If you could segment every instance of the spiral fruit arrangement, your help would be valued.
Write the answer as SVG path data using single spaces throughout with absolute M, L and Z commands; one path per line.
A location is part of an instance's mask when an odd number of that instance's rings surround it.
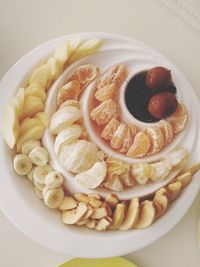
M 146 228 L 166 212 L 171 202 L 175 200 L 200 167 L 199 163 L 186 168 L 189 154 L 185 148 L 178 146 L 153 161 L 149 161 L 148 157 L 158 153 L 170 144 L 179 133 L 185 129 L 189 116 L 186 107 L 176 98 L 176 89 L 173 83 L 171 72 L 163 67 L 155 67 L 146 71 L 139 79 L 133 80 L 128 80 L 128 66 L 121 64 L 115 65 L 108 69 L 104 70 L 90 62 L 90 57 L 86 58 L 88 63 L 76 66 L 56 93 L 56 110 L 51 117 L 44 110 L 46 100 L 53 84 L 67 68 L 84 57 L 97 53 L 103 44 L 103 40 L 97 39 L 83 40 L 78 36 L 57 47 L 52 55 L 45 63 L 34 70 L 23 88 L 19 88 L 8 104 L 3 117 L 3 132 L 6 143 L 14 151 L 13 166 L 18 175 L 25 176 L 33 183 L 36 195 L 50 208 L 60 210 L 62 223 L 69 225 L 85 226 L 98 231 L 108 230 L 127 230 L 135 228 L 139 229 Z M 120 199 L 116 193 L 130 189 L 158 183 L 167 179 L 171 174 L 172 178 L 165 186 L 161 186 L 152 194 L 146 196 L 141 199 L 136 195 L 129 199 Z M 81 98 L 86 90 L 91 90 L 91 97 L 88 109 L 90 122 L 96 130 L 97 137 L 113 152 L 109 154 L 96 144 L 92 139 L 85 123 L 85 115 L 82 109 Z M 41 140 L 46 130 L 49 132 L 53 140 L 54 152 L 60 163 L 71 176 L 66 177 L 51 166 L 51 152 L 46 149 Z M 126 101 L 129 112 L 139 120 L 148 123 L 146 127 L 124 121 L 119 99 L 121 88 L 126 84 Z M 71 178 L 79 187 L 94 190 L 94 192 L 87 194 L 80 192 L 70 195 L 70 189 L 64 181 Z M 106 196 L 97 193 L 94 189 L 105 190 Z M 125 161 L 120 158 L 115 152 L 125 155 Z

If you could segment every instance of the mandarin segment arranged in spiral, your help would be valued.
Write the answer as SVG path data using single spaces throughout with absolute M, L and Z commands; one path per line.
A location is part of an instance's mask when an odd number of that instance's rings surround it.
M 121 64 L 112 67 L 105 71 L 94 65 L 87 59 L 88 63 L 77 67 L 72 71 L 63 85 L 57 91 L 57 110 L 52 114 L 51 118 L 43 111 L 48 91 L 53 83 L 69 65 L 82 58 L 96 52 L 102 45 L 102 40 L 97 38 L 83 41 L 81 37 L 75 37 L 68 41 L 61 43 L 47 61 L 33 71 L 28 82 L 24 88 L 18 89 L 16 94 L 10 101 L 3 118 L 3 130 L 4 138 L 9 147 L 14 152 L 13 167 L 18 175 L 25 176 L 33 185 L 37 196 L 51 209 L 60 209 L 62 222 L 68 225 L 85 226 L 98 231 L 142 229 L 149 226 L 166 212 L 170 205 L 179 195 L 184 187 L 189 184 L 193 176 L 200 168 L 200 162 L 184 170 L 189 157 L 186 148 L 177 147 L 152 162 L 140 162 L 140 158 L 158 153 L 166 146 L 172 142 L 175 136 L 185 128 L 188 120 L 188 113 L 186 107 L 181 103 L 177 103 L 176 109 L 172 114 L 158 122 L 156 126 L 152 125 L 142 128 L 136 123 L 128 123 L 122 120 L 119 98 L 120 91 L 128 76 L 128 67 Z M 94 102 L 90 114 L 90 119 L 99 129 L 99 135 L 113 151 L 112 156 L 106 153 L 92 141 L 85 125 L 80 99 L 83 92 L 91 82 L 94 89 Z M 128 200 L 121 200 L 113 192 L 119 192 L 133 187 L 137 188 L 166 180 L 171 174 L 174 178 L 165 186 L 158 189 L 150 196 L 145 196 L 142 200 L 135 196 Z M 51 165 L 51 156 L 42 144 L 42 140 L 45 130 L 51 134 L 54 145 L 54 151 L 61 165 L 69 172 L 72 177 L 64 177 L 61 173 L 54 170 Z M 98 188 L 107 190 L 104 198 L 94 191 L 89 194 L 78 193 L 70 195 L 67 180 L 72 178 L 80 187 L 92 190 Z M 116 152 L 133 159 L 128 161 L 113 156 Z

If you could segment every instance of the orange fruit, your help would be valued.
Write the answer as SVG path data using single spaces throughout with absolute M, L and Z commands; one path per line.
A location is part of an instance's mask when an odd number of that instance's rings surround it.
M 118 97 L 117 98 L 116 87 L 114 83 L 110 83 L 112 84 L 109 84 L 97 90 L 95 94 L 95 98 L 100 102 L 103 102 L 104 101 L 112 98 L 113 99 L 116 101 Z
M 174 134 L 178 133 L 184 129 L 187 123 L 188 119 L 188 113 L 186 107 L 182 104 L 179 103 L 175 112 L 166 119 L 167 121 L 171 123 L 173 130 Z
M 126 130 L 122 146 L 120 150 L 118 150 L 122 153 L 126 153 L 131 146 L 133 142 L 133 138 L 132 133 L 130 127 L 128 127 L 127 125 Z
M 128 72 L 127 68 L 125 68 L 127 67 L 123 65 L 119 65 L 119 67 L 118 65 L 115 73 L 114 73 L 112 81 L 113 82 L 115 83 L 117 88 L 120 88 L 123 83 L 125 80 L 127 76 Z
M 111 140 L 112 137 L 114 133 L 117 129 L 117 128 L 119 125 L 119 121 L 116 119 L 114 118 L 110 120 L 103 130 L 101 134 L 101 137 L 106 140 Z
M 117 104 L 111 99 L 110 99 L 103 102 L 92 110 L 90 113 L 90 115 L 91 119 L 97 123 L 97 125 L 103 125 L 107 123 L 112 119 L 110 118 L 117 118 L 119 115 L 119 108 Z
M 71 81 L 66 84 L 61 88 L 58 91 L 57 98 L 57 102 L 58 106 L 59 106 L 67 100 L 72 99 L 73 99 L 77 100 L 80 93 L 80 83 L 77 81 Z
M 147 134 L 141 131 L 137 133 L 135 137 L 132 145 L 129 149 L 127 153 L 127 157 L 128 156 L 132 158 L 135 158 L 144 157 L 147 153 L 150 147 L 150 140 Z
M 174 137 L 173 129 L 171 123 L 165 120 L 161 120 L 159 123 L 159 126 L 163 135 L 165 145 L 169 144 L 173 139 Z
M 146 133 L 148 136 L 150 140 L 150 148 L 148 152 L 148 154 L 154 154 L 160 151 L 164 146 L 164 140 L 162 132 L 159 127 L 150 127 L 146 129 Z
M 79 67 L 74 70 L 70 78 L 69 77 L 69 81 L 71 81 L 75 80 L 79 82 L 81 86 L 81 88 L 85 85 L 89 84 L 92 81 L 98 76 L 100 72 L 99 68 L 91 64 L 87 64 Z
M 113 135 L 111 139 L 110 144 L 112 148 L 117 150 L 120 149 L 123 144 L 123 141 L 125 137 L 126 129 L 126 125 L 124 123 L 120 123 Z

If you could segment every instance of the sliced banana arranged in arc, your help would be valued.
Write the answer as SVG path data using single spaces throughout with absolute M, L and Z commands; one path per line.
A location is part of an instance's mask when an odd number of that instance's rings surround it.
M 48 173 L 45 179 L 45 183 L 47 187 L 51 189 L 53 188 L 57 188 L 61 186 L 63 182 L 63 176 L 59 173 L 55 171 L 50 171 L 52 172 Z
M 23 154 L 19 154 L 15 155 L 13 162 L 14 168 L 17 173 L 17 174 L 22 175 L 26 175 L 31 171 L 32 167 L 32 163 L 30 159 L 27 155 Z
M 110 227 L 109 228 L 113 230 L 118 229 L 121 225 L 122 224 L 125 217 L 126 205 L 123 203 L 119 203 L 119 205 L 118 203 L 114 212 L 113 219 L 113 221 Z
M 33 173 L 34 173 L 36 167 L 34 166 L 31 170 L 26 176 L 30 182 L 34 183 Z
M 34 171 L 33 173 L 33 177 L 36 182 L 42 185 L 45 185 L 45 179 L 48 173 L 50 173 L 52 171 L 52 167 L 51 166 L 47 164 L 48 165 L 42 166 L 37 166 Z
M 49 159 L 49 155 L 47 150 L 44 148 L 40 146 L 37 146 L 33 148 L 29 154 L 29 157 L 34 164 L 38 166 L 45 166 L 47 163 Z
M 135 227 L 137 223 L 139 215 L 139 199 L 137 198 L 132 198 L 129 204 L 127 212 L 125 218 L 123 222 L 119 228 L 121 230 L 127 230 L 131 229 Z
M 80 137 L 82 132 L 82 128 L 78 125 L 76 124 L 74 124 L 70 126 L 63 130 L 56 136 L 54 144 L 54 150 L 57 155 L 59 154 L 59 151 L 64 147 L 62 146 L 68 145 L 75 141 Z
M 32 150 L 36 147 L 40 147 L 41 145 L 40 141 L 35 139 L 30 139 L 26 141 L 22 146 L 22 153 L 25 154 L 29 154 L 31 151 Z
M 45 195 L 43 192 L 45 191 L 42 192 L 43 194 L 44 200 L 45 205 L 46 205 L 50 208 L 54 209 L 59 207 L 62 202 L 64 198 L 64 192 L 62 187 L 58 187 L 60 188 L 48 189 L 45 193 Z
M 135 228 L 140 229 L 146 228 L 146 227 L 150 226 L 153 222 L 155 218 L 155 214 L 156 214 L 154 206 L 152 201 L 146 200 L 140 204 L 140 211 L 138 221 L 135 227 Z
M 35 186 L 34 190 L 35 188 L 35 192 L 36 196 L 40 199 L 43 199 L 43 195 L 41 190 L 39 189 L 37 189 L 39 188 Z
M 64 211 L 61 216 L 62 222 L 65 224 L 71 224 L 69 225 L 77 223 L 80 219 L 81 220 L 86 213 L 88 209 L 86 204 L 83 202 L 79 202 L 78 206 L 77 207 L 77 208 L 70 210 Z
M 43 191 L 43 190 L 45 186 L 45 185 L 39 183 L 34 180 L 34 184 L 37 189 L 38 187 L 38 190 Z
M 73 106 L 67 106 L 55 112 L 51 118 L 50 122 L 49 129 L 52 134 L 57 134 L 62 131 L 62 130 L 68 126 L 72 125 L 73 123 L 81 118 L 81 110 Z
M 164 214 L 168 207 L 169 202 L 167 196 L 167 191 L 165 189 L 161 189 L 156 192 L 153 200 L 153 204 L 156 210 L 156 218 L 158 218 Z
M 75 181 L 81 186 L 85 188 L 95 188 L 99 186 L 104 180 L 106 176 L 107 168 L 106 162 L 104 161 L 100 162 L 96 162 L 91 168 L 84 172 L 82 172 L 78 174 L 74 177 Z

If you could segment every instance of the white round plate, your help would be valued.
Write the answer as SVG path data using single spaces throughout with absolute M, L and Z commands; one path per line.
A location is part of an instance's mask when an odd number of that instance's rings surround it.
M 194 178 L 188 187 L 184 189 L 182 193 L 179 197 L 170 207 L 166 214 L 148 228 L 143 230 L 119 231 L 97 232 L 77 227 L 68 227 L 62 224 L 60 218 L 60 212 L 49 209 L 36 197 L 32 186 L 29 181 L 21 177 L 17 176 L 13 169 L 11 160 L 12 156 L 1 135 L 0 143 L 1 151 L 0 156 L 1 168 L 0 191 L 0 207 L 9 220 L 23 233 L 34 241 L 45 247 L 74 257 L 93 258 L 109 257 L 122 255 L 139 249 L 145 247 L 165 234 L 178 223 L 190 207 L 200 187 L 200 179 Z M 187 100 L 186 104 L 190 114 L 189 123 L 192 122 L 189 126 L 194 127 L 195 131 L 188 130 L 183 139 L 183 146 L 190 144 L 190 161 L 195 162 L 199 160 L 198 158 L 200 147 L 200 138 L 199 123 L 196 116 L 200 113 L 199 104 L 193 90 L 188 82 L 176 67 L 158 52 L 146 45 L 137 41 L 121 36 L 105 33 L 80 33 L 79 35 L 86 39 L 91 38 L 103 38 L 105 45 L 109 46 L 116 42 L 124 45 L 116 53 L 123 55 L 123 51 L 132 47 L 137 47 L 139 52 L 141 48 L 145 48 L 148 53 L 146 56 L 150 58 L 154 65 L 161 63 L 173 70 L 176 75 L 176 81 L 181 85 L 181 89 Z M 28 77 L 33 69 L 48 58 L 57 45 L 62 41 L 70 39 L 72 35 L 59 38 L 48 42 L 33 50 L 17 62 L 8 72 L 1 81 L 0 100 L 0 109 L 1 113 L 9 99 Z M 91 63 L 93 56 L 85 57 L 85 62 Z

